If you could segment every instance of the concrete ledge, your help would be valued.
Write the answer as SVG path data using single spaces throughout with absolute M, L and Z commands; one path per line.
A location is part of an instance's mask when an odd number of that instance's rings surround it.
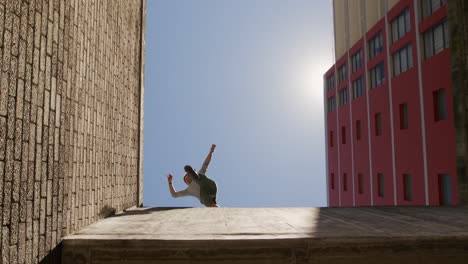
M 189 208 L 183 209 L 151 208 L 139 209 L 109 218 L 94 224 L 63 240 L 63 263 L 69 263 L 256 263 L 396 263 L 465 263 L 468 258 L 468 209 L 464 207 L 440 207 L 436 208 L 420 207 L 390 207 L 386 208 L 248 208 Z

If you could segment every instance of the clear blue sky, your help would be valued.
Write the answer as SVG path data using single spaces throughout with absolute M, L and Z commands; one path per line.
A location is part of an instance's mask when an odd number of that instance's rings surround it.
M 330 0 L 148 0 L 147 5 L 144 142 L 144 206 L 185 206 L 202 207 L 199 201 L 192 197 L 174 199 L 170 195 L 165 174 L 174 174 L 174 185 L 177 190 L 187 187 L 182 179 L 184 165 L 190 164 L 199 169 L 213 142 L 218 145 L 207 175 L 218 183 L 218 204 L 228 207 L 326 206 L 326 185 L 323 92 L 323 74 L 333 63 L 332 11 Z

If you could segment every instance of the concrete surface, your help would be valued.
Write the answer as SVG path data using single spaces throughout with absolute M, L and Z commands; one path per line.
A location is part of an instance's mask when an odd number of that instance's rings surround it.
M 143 69 L 144 50 L 140 44 L 143 33 L 143 0 L 114 0 L 102 1 L 76 0 L 70 1 L 48 0 L 0 0 L 0 252 L 0 263 L 54 263 L 56 249 L 62 238 L 117 211 L 141 204 L 142 198 L 142 164 L 140 116 L 142 112 L 140 88 Z
M 392 263 L 466 263 L 468 256 L 468 207 L 382 207 L 376 208 L 362 207 L 360 208 L 184 208 L 175 209 L 167 208 L 141 208 L 111 217 L 91 225 L 72 235 L 64 238 L 62 248 L 62 259 L 64 263 L 249 263 Z

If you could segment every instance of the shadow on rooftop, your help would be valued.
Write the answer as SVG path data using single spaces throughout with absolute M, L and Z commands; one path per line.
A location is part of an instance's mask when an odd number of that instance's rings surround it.
M 117 217 L 124 216 L 135 215 L 150 214 L 154 212 L 163 211 L 175 210 L 180 209 L 184 209 L 193 208 L 191 207 L 141 207 L 132 209 L 128 210 L 125 210 L 122 212 L 115 214 L 109 217 Z
M 343 264 L 358 263 L 404 264 L 409 263 L 465 263 L 468 256 L 468 207 L 387 206 L 381 207 L 305 208 L 227 208 L 223 210 L 199 208 L 192 210 L 188 207 L 152 207 L 134 208 L 110 217 L 141 215 L 141 219 L 115 219 L 109 223 L 115 225 L 106 232 L 97 231 L 98 236 L 102 235 L 103 239 L 69 239 L 65 241 L 63 257 L 69 263 L 80 257 L 93 258 L 93 262 L 87 258 L 85 263 L 213 263 L 227 262 L 239 264 L 248 263 L 339 263 Z M 168 214 L 158 212 L 177 210 Z M 179 209 L 189 211 L 186 217 L 182 217 L 186 212 Z M 164 221 L 159 224 L 153 221 Z

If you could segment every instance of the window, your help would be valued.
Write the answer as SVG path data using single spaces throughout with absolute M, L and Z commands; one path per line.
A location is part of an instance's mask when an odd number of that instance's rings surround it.
M 341 106 L 347 104 L 348 100 L 348 95 L 347 88 L 344 88 L 340 90 L 338 95 L 339 97 L 339 105 Z
M 426 59 L 432 57 L 434 54 L 434 44 L 432 28 L 424 33 L 423 34 L 424 53 L 424 56 Z
M 356 72 L 356 71 L 362 67 L 362 51 L 361 49 L 353 55 L 351 56 L 352 68 L 352 73 Z
M 434 119 L 436 122 L 441 120 L 445 120 L 447 117 L 446 106 L 446 102 L 445 89 L 440 89 L 433 92 L 434 112 Z
M 384 175 L 382 173 L 378 173 L 377 176 L 377 187 L 378 197 L 384 197 Z
M 373 68 L 369 71 L 370 85 L 371 89 L 372 89 L 382 84 L 383 84 L 385 78 L 384 67 L 383 62 Z
M 397 17 L 391 22 L 392 34 L 392 41 L 395 42 L 401 38 L 407 33 L 411 30 L 410 21 L 409 9 L 407 8 Z
M 413 63 L 412 46 L 410 43 L 409 45 L 394 53 L 393 58 L 393 72 L 394 76 L 398 76 L 399 74 L 404 72 L 413 67 Z
M 363 194 L 364 192 L 364 182 L 363 175 L 359 173 L 358 176 L 358 192 L 359 194 Z
M 330 147 L 333 147 L 334 145 L 334 133 L 335 132 L 331 131 L 329 133 L 329 139 Z
M 348 190 L 347 185 L 347 175 L 345 172 L 343 175 L 343 190 L 346 191 Z
M 429 58 L 449 47 L 450 40 L 447 19 L 423 33 L 424 49 L 425 59 Z
M 353 99 L 355 99 L 363 95 L 363 89 L 362 76 L 357 79 L 353 81 L 352 85 Z
M 368 44 L 369 48 L 369 60 L 373 59 L 374 57 L 383 51 L 383 46 L 382 33 L 380 32 L 378 33 L 377 33 L 375 37 L 370 40 Z
M 328 101 L 327 105 L 328 111 L 329 112 L 333 112 L 335 109 L 335 96 L 332 96 L 327 99 Z
M 361 140 L 361 122 L 362 121 L 358 120 L 356 122 L 356 138 L 358 141 Z
M 408 127 L 408 113 L 407 104 L 405 103 L 399 105 L 400 117 L 400 129 L 407 129 Z
M 330 185 L 332 190 L 336 189 L 335 188 L 335 186 L 334 173 L 331 173 L 330 176 Z
M 342 131 L 341 135 L 342 139 L 342 144 L 346 144 L 346 127 L 344 126 L 342 126 Z
M 450 45 L 450 38 L 449 34 L 450 30 L 448 27 L 448 23 L 446 21 L 443 23 L 444 39 L 444 46 L 449 47 Z
M 404 200 L 408 201 L 412 201 L 412 179 L 411 175 L 407 174 L 403 174 L 403 182 Z
M 433 44 L 434 50 L 434 54 L 438 53 L 439 52 L 444 49 L 444 43 L 443 39 L 444 37 L 443 26 L 438 26 L 433 29 L 433 34 L 434 46 Z
M 421 0 L 422 17 L 425 18 L 432 14 L 437 10 L 444 4 L 448 1 L 446 0 Z
M 452 200 L 451 183 L 450 176 L 446 174 L 440 174 L 438 175 L 439 189 L 439 204 L 442 205 L 450 205 L 452 204 Z
M 347 76 L 346 73 L 346 64 L 344 64 L 339 68 L 338 72 L 339 76 L 338 75 L 339 81 L 339 83 L 342 83 L 345 79 L 346 81 Z
M 327 91 L 329 91 L 333 89 L 334 87 L 334 74 L 330 75 L 332 76 L 327 77 Z
M 375 116 L 375 132 L 376 136 L 381 136 L 382 134 L 382 126 L 381 117 L 381 113 L 377 113 Z

